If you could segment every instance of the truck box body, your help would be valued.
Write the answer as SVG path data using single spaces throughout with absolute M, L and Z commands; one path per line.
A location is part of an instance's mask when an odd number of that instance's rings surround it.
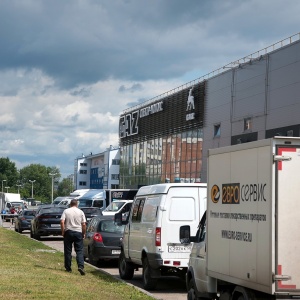
M 300 138 L 276 137 L 276 138 L 209 150 L 208 161 L 208 187 L 207 216 L 207 233 L 206 237 L 207 247 L 207 275 L 213 278 L 269 294 L 274 295 L 286 294 L 291 295 L 300 295 L 300 271 L 299 267 L 300 239 L 299 233 L 300 191 Z
M 13 206 L 17 207 L 21 206 L 22 208 L 24 204 L 24 201 L 20 199 L 20 194 L 16 193 L 6 193 L 0 192 L 1 201 L 4 209 L 8 212 L 9 212 L 11 207 Z

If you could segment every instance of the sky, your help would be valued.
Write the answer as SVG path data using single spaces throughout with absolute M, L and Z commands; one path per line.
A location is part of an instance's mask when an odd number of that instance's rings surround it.
M 63 179 L 74 172 L 74 161 L 78 156 L 101 153 L 111 146 L 118 147 L 118 129 L 119 117 L 122 111 L 205 75 L 232 62 L 300 32 L 300 1 L 294 0 L 98 0 L 0 0 L 0 157 L 8 157 L 19 169 L 34 163 L 59 168 Z

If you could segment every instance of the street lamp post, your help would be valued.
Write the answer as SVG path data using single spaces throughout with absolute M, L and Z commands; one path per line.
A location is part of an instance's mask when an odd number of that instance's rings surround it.
M 6 182 L 8 180 L 2 180 L 2 194 L 3 192 L 3 182 Z
M 49 173 L 49 177 L 50 175 L 52 177 L 52 181 L 51 196 L 51 204 L 53 202 L 53 198 L 54 188 L 54 177 L 58 174 L 56 173 Z
M 29 180 L 29 181 L 32 185 L 32 193 L 31 197 L 33 200 L 33 183 L 37 180 Z
M 8 193 L 8 189 L 11 187 L 7 186 L 4 188 L 6 189 L 6 193 Z
M 19 186 L 17 183 L 16 187 L 17 185 L 18 191 L 17 193 L 19 194 L 19 190 L 22 185 L 19 184 Z

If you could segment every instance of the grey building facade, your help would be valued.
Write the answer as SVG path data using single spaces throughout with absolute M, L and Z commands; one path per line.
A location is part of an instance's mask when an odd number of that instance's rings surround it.
M 120 178 L 120 186 L 123 188 L 168 181 L 187 182 L 206 182 L 207 176 L 207 149 L 268 138 L 278 135 L 289 136 L 300 136 L 300 33 L 229 64 L 205 76 L 157 97 L 145 103 L 127 110 L 120 115 L 120 128 L 119 132 L 121 153 Z M 151 116 L 151 108 L 152 104 L 157 104 L 156 110 Z

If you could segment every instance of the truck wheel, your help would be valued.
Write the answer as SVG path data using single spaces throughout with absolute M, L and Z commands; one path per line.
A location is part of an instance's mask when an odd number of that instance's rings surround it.
M 147 257 L 145 257 L 142 262 L 143 264 L 143 272 L 142 270 L 143 283 L 144 289 L 148 290 L 152 290 L 155 289 L 157 283 L 157 279 L 151 277 L 151 268 L 148 261 Z
M 133 278 L 134 273 L 134 269 L 132 265 L 130 263 L 126 262 L 125 255 L 122 249 L 119 259 L 119 274 L 121 278 L 121 279 L 125 279 L 129 280 Z
M 194 284 L 193 280 L 191 279 L 189 282 L 188 289 L 187 300 L 196 300 L 198 299 L 196 295 Z

